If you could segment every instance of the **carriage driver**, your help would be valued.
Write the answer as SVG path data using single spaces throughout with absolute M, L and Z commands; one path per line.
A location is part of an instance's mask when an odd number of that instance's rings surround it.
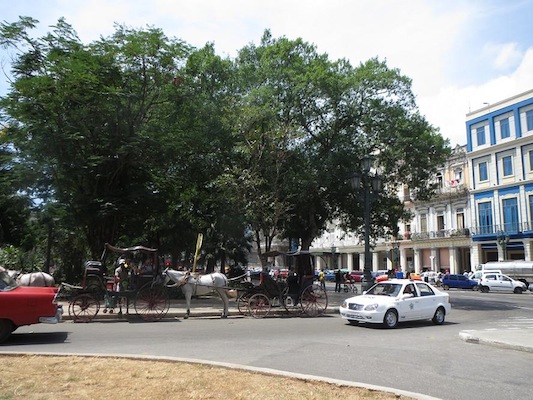
M 130 267 L 131 261 L 129 264 L 125 258 L 120 258 L 117 262 L 118 266 L 115 270 L 114 275 L 114 291 L 118 292 L 122 290 L 126 290 L 128 287 L 128 280 L 130 273 Z

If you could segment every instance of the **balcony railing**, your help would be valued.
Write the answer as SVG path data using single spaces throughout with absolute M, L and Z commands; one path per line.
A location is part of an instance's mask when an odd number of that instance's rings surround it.
M 421 232 L 412 232 L 407 235 L 407 231 L 404 235 L 405 239 L 410 239 L 414 241 L 424 240 L 437 239 L 456 237 L 470 237 L 470 229 L 466 228 L 464 229 L 456 229 L 444 230 Z
M 520 234 L 520 233 L 533 231 L 533 223 L 531 220 L 526 222 L 518 223 L 510 223 L 494 225 L 488 225 L 476 226 L 472 228 L 472 236 L 488 235 L 492 236 L 505 234 L 507 235 Z

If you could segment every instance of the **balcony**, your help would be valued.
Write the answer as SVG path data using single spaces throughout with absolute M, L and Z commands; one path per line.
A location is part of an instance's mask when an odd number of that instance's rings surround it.
M 421 232 L 411 232 L 409 236 L 412 241 L 419 241 L 426 240 L 447 238 L 458 237 L 470 237 L 470 229 L 465 228 L 463 229 L 456 229 L 444 230 Z
M 474 238 L 479 237 L 477 238 L 483 237 L 484 239 L 488 239 L 488 237 L 495 237 L 502 234 L 511 235 L 518 235 L 524 233 L 533 233 L 533 221 L 526 221 L 528 222 L 516 223 L 508 223 L 504 224 L 490 225 L 476 226 L 472 228 L 472 235 Z

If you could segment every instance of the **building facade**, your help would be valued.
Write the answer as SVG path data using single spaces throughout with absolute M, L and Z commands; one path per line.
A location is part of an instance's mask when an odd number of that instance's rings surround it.
M 508 259 L 532 260 L 533 216 L 533 90 L 526 92 L 468 114 L 466 123 L 467 139 L 467 152 L 471 178 L 470 200 L 472 235 L 472 264 L 476 265 L 484 262 Z

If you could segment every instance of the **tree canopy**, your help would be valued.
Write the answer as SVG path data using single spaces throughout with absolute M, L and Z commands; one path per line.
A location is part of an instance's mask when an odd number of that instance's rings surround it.
M 206 234 L 205 256 L 211 266 L 220 261 L 245 262 L 252 237 L 260 254 L 269 250 L 274 237 L 296 240 L 305 250 L 334 218 L 350 231 L 361 232 L 363 204 L 347 183 L 365 156 L 372 155 L 387 187 L 373 207 L 374 235 L 393 234 L 399 220 L 407 217 L 396 195 L 399 185 L 406 184 L 421 198 L 432 195 L 431 176 L 449 153 L 448 142 L 419 114 L 409 79 L 376 57 L 354 67 L 346 60 L 333 60 L 302 39 L 274 38 L 266 30 L 259 44 L 245 45 L 234 60 L 218 56 L 212 43 L 196 50 L 182 40 L 168 37 L 158 28 L 132 29 L 118 24 L 113 34 L 86 45 L 80 41 L 73 27 L 61 18 L 51 31 L 38 39 L 29 34 L 39 21 L 23 16 L 18 22 L 0 24 L 0 43 L 15 50 L 9 94 L 0 99 L 2 134 L 0 165 L 18 185 L 0 184 L 0 202 L 12 201 L 0 218 L 3 225 L 8 216 L 24 215 L 16 195 L 38 200 L 37 208 L 51 205 L 61 210 L 59 226 L 82 233 L 90 255 L 98 256 L 105 242 L 128 245 L 138 241 L 163 250 L 177 260 L 186 260 L 193 250 L 197 231 Z M 3 227 L 3 242 L 17 244 L 15 230 Z

